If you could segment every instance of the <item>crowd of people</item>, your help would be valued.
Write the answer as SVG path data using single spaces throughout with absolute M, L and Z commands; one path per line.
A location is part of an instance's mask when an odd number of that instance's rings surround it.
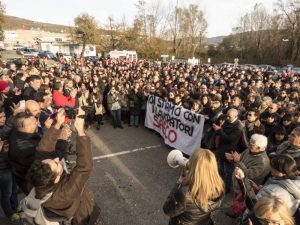
M 81 148 L 89 148 L 89 141 L 84 131 L 92 126 L 101 131 L 103 124 L 103 118 L 111 118 L 113 128 L 126 129 L 125 125 L 137 127 L 144 122 L 148 95 L 155 95 L 195 113 L 202 114 L 205 120 L 201 147 L 208 150 L 195 152 L 190 161 L 191 169 L 187 171 L 186 178 L 181 178 L 164 208 L 165 212 L 171 217 L 170 224 L 200 224 L 199 221 L 210 221 L 210 212 L 219 206 L 223 196 L 232 190 L 237 194 L 244 191 L 240 187 L 246 178 L 258 185 L 267 185 L 271 172 L 280 176 L 273 185 L 281 191 L 272 191 L 276 197 L 280 198 L 284 188 L 277 184 L 282 179 L 287 179 L 295 185 L 296 200 L 292 204 L 294 214 L 300 202 L 300 186 L 298 176 L 290 176 L 291 165 L 295 165 L 296 171 L 300 170 L 300 150 L 299 75 L 286 71 L 278 73 L 261 68 L 241 66 L 193 65 L 152 62 L 145 60 L 135 62 L 106 58 L 102 58 L 96 61 L 75 59 L 70 61 L 61 60 L 51 65 L 44 59 L 24 60 L 22 64 L 14 65 L 2 59 L 0 71 L 0 167 L 1 205 L 6 216 L 13 222 L 20 220 L 17 211 L 17 185 L 31 199 L 42 199 L 46 214 L 53 214 L 72 220 L 72 224 L 101 224 L 99 212 L 95 203 L 86 199 L 94 199 L 85 184 L 92 165 L 89 153 L 83 156 Z M 70 171 L 68 165 L 68 156 L 77 150 L 77 163 L 75 168 Z M 200 158 L 211 166 L 217 166 L 219 170 L 212 169 L 207 171 L 199 165 Z M 199 170 L 203 173 L 202 178 L 208 172 L 212 179 L 202 183 L 197 179 Z M 76 149 L 70 139 L 75 126 L 77 133 Z M 265 199 L 266 204 L 285 204 L 278 200 Z M 69 199 L 85 190 L 78 202 Z M 66 188 L 72 183 L 77 183 L 77 187 L 72 186 L 69 194 L 65 196 Z M 291 164 L 286 165 L 286 160 L 279 158 L 288 155 Z M 84 129 L 82 115 L 78 116 L 79 109 L 84 112 Z M 216 182 L 215 190 L 208 190 L 210 185 Z M 87 171 L 84 175 L 79 171 Z M 202 197 L 203 191 L 208 193 Z M 62 195 L 66 200 L 60 200 Z M 255 205 L 254 210 L 260 207 Z

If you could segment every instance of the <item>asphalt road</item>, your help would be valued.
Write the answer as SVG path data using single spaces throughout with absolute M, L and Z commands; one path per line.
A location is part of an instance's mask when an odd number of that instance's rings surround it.
M 94 193 L 96 200 L 102 211 L 102 215 L 105 225 L 164 225 L 168 224 L 168 217 L 163 214 L 162 206 L 170 190 L 179 176 L 180 170 L 171 168 L 167 165 L 166 160 L 168 153 L 172 149 L 164 144 L 161 137 L 143 127 L 137 128 L 124 126 L 124 129 L 115 129 L 110 125 L 110 121 L 106 121 L 99 132 L 92 128 L 88 131 L 88 135 L 91 137 L 94 160 L 94 170 L 89 180 L 89 184 Z M 213 215 L 217 225 L 229 225 L 236 223 L 227 217 L 221 208 Z M 6 225 L 6 219 L 0 214 L 0 224 Z M 224 206 L 228 205 L 228 196 L 224 203 Z

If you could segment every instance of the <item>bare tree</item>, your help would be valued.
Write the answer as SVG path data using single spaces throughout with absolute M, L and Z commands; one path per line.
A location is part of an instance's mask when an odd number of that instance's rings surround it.
M 120 31 L 121 25 L 116 22 L 112 16 L 109 16 L 107 20 L 107 26 L 106 26 L 108 30 L 110 38 L 110 48 L 114 50 L 116 47 L 118 40 L 119 33 Z
M 4 38 L 4 32 L 3 28 L 5 21 L 5 16 L 4 18 L 5 12 L 5 6 L 0 0 L 0 40 L 3 40 Z
M 169 27 L 169 32 L 171 36 L 172 44 L 172 51 L 175 56 L 177 56 L 177 49 L 181 46 L 183 38 L 185 37 L 186 33 L 182 32 L 181 33 L 180 24 L 180 20 L 182 16 L 182 10 L 179 6 L 178 4 L 178 0 L 176 0 L 176 4 L 171 11 L 167 17 L 167 19 Z
M 99 39 L 99 30 L 96 23 L 95 18 L 87 14 L 81 14 L 74 19 L 75 27 L 75 33 L 72 35 L 79 44 L 80 42 L 83 46 L 80 56 L 80 58 L 83 58 L 84 53 L 86 45 L 86 44 L 90 43 L 91 44 L 96 44 Z
M 279 0 L 277 3 L 278 10 L 280 14 L 285 20 L 284 26 L 281 28 L 286 30 L 289 37 L 290 46 L 291 50 L 290 55 L 290 60 L 292 61 L 296 61 L 299 55 L 300 47 L 300 0 L 289 0 L 285 1 Z

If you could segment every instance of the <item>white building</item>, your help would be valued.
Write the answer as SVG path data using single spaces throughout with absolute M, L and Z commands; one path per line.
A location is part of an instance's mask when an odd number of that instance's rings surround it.
M 44 38 L 37 38 L 36 41 L 38 44 L 40 50 L 45 51 L 50 51 L 55 54 L 57 53 L 61 53 L 69 55 L 73 55 L 75 54 L 79 56 L 81 53 L 83 46 L 84 45 L 72 43 L 69 39 L 65 38 L 50 37 L 46 37 Z M 95 45 L 87 44 L 85 47 L 84 56 L 96 56 L 96 47 Z
M 36 29 L 37 30 L 29 29 L 19 29 L 15 30 L 5 30 L 4 33 L 4 43 L 7 49 L 12 49 L 14 45 L 21 45 L 29 47 L 36 47 L 36 41 L 35 43 L 36 38 L 41 38 L 48 37 L 62 39 L 68 39 L 69 34 L 63 33 L 58 33 L 48 32 Z

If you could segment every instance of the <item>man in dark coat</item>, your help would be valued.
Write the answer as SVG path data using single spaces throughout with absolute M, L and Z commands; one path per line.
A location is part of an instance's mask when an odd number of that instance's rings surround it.
M 22 95 L 24 100 L 33 100 L 35 95 L 35 93 L 37 93 L 41 85 L 41 77 L 37 75 L 33 75 L 29 77 L 29 86 L 25 88 Z
M 230 161 L 225 158 L 225 153 L 229 153 L 233 152 L 238 151 L 238 146 L 242 133 L 242 128 L 241 123 L 238 119 L 238 111 L 235 109 L 230 109 L 227 113 L 227 119 L 223 125 L 224 126 L 218 126 L 217 124 L 213 124 L 213 128 L 216 133 L 220 135 L 220 143 L 217 149 L 217 158 L 218 160 L 220 173 L 223 178 L 225 182 L 226 188 L 226 192 L 229 193 L 232 181 L 232 175 L 234 168 L 234 164 Z
M 15 175 L 18 186 L 20 187 L 25 194 L 29 194 L 29 189 L 25 178 L 28 170 L 34 160 L 36 148 L 40 140 L 40 136 L 37 133 L 38 122 L 36 118 L 31 114 L 27 112 L 19 112 L 15 117 L 15 127 L 9 137 L 9 150 L 8 154 L 9 160 L 13 174 Z

